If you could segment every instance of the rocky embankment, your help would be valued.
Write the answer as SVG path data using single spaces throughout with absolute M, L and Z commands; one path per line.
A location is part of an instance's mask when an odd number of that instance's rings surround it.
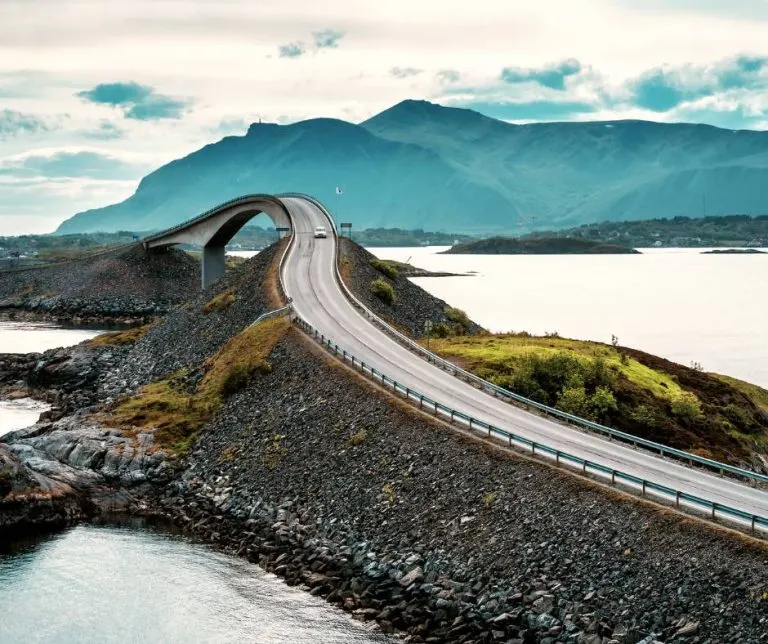
M 77 472 L 76 482 L 96 476 L 91 486 L 80 486 L 96 504 L 105 498 L 132 511 L 169 516 L 208 543 L 251 560 L 362 618 L 377 622 L 384 632 L 403 633 L 413 642 L 483 642 L 615 644 L 662 642 L 762 642 L 768 632 L 768 554 L 764 547 L 613 492 L 547 466 L 468 437 L 398 402 L 334 361 L 296 329 L 289 329 L 268 356 L 269 368 L 255 371 L 229 395 L 185 455 L 171 459 L 158 447 L 152 430 L 105 429 L 112 399 L 183 368 L 204 378 L 212 354 L 274 303 L 274 260 L 262 253 L 148 330 L 135 344 L 112 352 L 116 363 L 99 368 L 82 393 L 94 406 L 5 438 L 6 449 L 35 476 L 51 471 L 54 461 Z M 401 307 L 388 316 L 400 325 L 442 312 L 444 303 L 397 283 Z M 355 289 L 367 298 L 369 259 L 363 251 L 347 250 L 350 274 L 365 274 Z
M 130 247 L 50 266 L 16 270 L 0 271 L 0 313 L 7 317 L 19 319 L 49 319 L 61 322 L 83 324 L 90 323 L 135 324 L 145 322 L 158 315 L 162 315 L 185 301 L 199 289 L 200 271 L 198 263 L 185 252 L 173 249 L 164 252 L 146 251 L 138 244 Z
M 346 238 L 340 238 L 341 259 L 340 271 L 346 284 L 367 307 L 412 337 L 421 337 L 425 332 L 425 322 L 429 320 L 434 325 L 442 324 L 449 325 L 456 323 L 449 317 L 451 308 L 449 304 L 433 296 L 411 282 L 407 277 L 414 276 L 397 270 L 393 278 L 375 268 L 376 257 L 365 249 Z M 371 283 L 380 279 L 391 285 L 394 291 L 394 300 L 390 305 L 374 295 L 371 289 Z M 482 330 L 480 326 L 470 320 L 466 320 L 463 332 L 473 334 Z

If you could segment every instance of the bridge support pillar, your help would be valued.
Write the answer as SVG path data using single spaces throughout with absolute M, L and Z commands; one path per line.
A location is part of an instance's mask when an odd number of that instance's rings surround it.
M 202 254 L 202 288 L 205 288 L 224 275 L 226 269 L 225 250 L 225 246 L 204 246 Z

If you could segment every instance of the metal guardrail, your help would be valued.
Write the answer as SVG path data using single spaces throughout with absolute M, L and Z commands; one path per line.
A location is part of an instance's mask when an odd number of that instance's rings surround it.
M 395 393 L 403 395 L 410 403 L 418 404 L 419 409 L 433 412 L 436 416 L 474 432 L 492 438 L 505 440 L 510 447 L 525 451 L 535 456 L 547 457 L 558 466 L 579 470 L 583 473 L 598 477 L 615 485 L 620 484 L 636 494 L 673 504 L 678 508 L 685 511 L 697 510 L 712 519 L 724 519 L 748 527 L 755 534 L 768 533 L 768 517 L 753 514 L 626 473 L 529 439 L 448 407 L 396 381 L 349 353 L 296 314 L 291 319 L 315 339 L 332 354 L 357 368 L 365 375 Z
M 768 476 L 670 447 L 599 424 L 521 396 L 481 378 L 428 350 L 390 325 L 373 312 L 354 295 L 342 280 L 338 266 L 339 253 L 338 238 L 333 217 L 319 201 L 306 195 L 295 195 L 310 201 L 320 209 L 328 219 L 336 239 L 336 260 L 335 272 L 337 281 L 350 302 L 378 327 L 399 342 L 437 366 L 493 395 L 514 401 L 553 417 L 601 434 L 611 439 L 616 439 L 631 444 L 635 447 L 644 447 L 663 456 L 668 456 L 686 462 L 690 465 L 697 464 L 714 470 L 720 474 L 726 473 L 758 483 L 768 484 Z
M 254 326 L 263 321 L 270 319 L 284 316 L 289 314 L 293 311 L 292 298 L 288 298 L 288 304 L 285 306 L 262 314 L 250 325 L 250 327 Z
M 645 448 L 662 456 L 667 456 L 686 462 L 690 465 L 696 464 L 713 470 L 721 474 L 726 473 L 758 483 L 768 484 L 768 476 L 673 448 L 590 421 L 516 394 L 481 378 L 428 350 L 390 325 L 368 308 L 351 292 L 342 279 L 339 270 L 339 251 L 338 236 L 334 219 L 324 205 L 312 196 L 301 193 L 282 193 L 277 195 L 253 194 L 240 196 L 217 206 L 188 221 L 156 234 L 145 237 L 142 241 L 147 242 L 167 235 L 213 215 L 232 206 L 255 200 L 278 201 L 283 198 L 302 198 L 314 204 L 329 221 L 336 243 L 335 277 L 340 287 L 349 301 L 380 329 L 405 346 L 437 366 L 493 395 L 518 403 L 547 415 L 580 427 L 626 443 Z M 286 297 L 282 272 L 285 260 L 294 240 L 293 227 L 290 241 L 281 258 L 279 272 L 280 287 Z

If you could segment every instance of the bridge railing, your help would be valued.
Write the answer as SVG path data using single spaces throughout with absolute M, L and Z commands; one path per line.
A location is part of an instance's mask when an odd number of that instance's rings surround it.
M 349 301 L 365 315 L 375 325 L 400 343 L 438 367 L 494 396 L 515 402 L 549 416 L 587 430 L 601 434 L 611 440 L 615 439 L 636 447 L 642 447 L 663 457 L 669 457 L 712 470 L 720 474 L 728 474 L 748 480 L 756 484 L 768 484 L 768 476 L 755 472 L 703 457 L 620 431 L 568 413 L 522 396 L 487 381 L 428 350 L 390 325 L 372 311 L 352 293 L 343 280 L 339 270 L 339 250 L 338 237 L 333 217 L 321 202 L 308 195 L 290 194 L 308 200 L 317 206 L 329 220 L 336 240 L 336 259 L 335 274 L 338 284 Z
M 419 408 L 470 432 L 490 438 L 503 441 L 510 447 L 548 460 L 558 466 L 575 470 L 612 485 L 619 485 L 633 494 L 669 504 L 689 513 L 703 515 L 714 520 L 724 520 L 748 529 L 761 538 L 768 536 L 768 517 L 750 513 L 715 501 L 687 493 L 560 450 L 517 434 L 451 408 L 393 379 L 345 350 L 295 313 L 291 319 L 334 356 L 350 364 L 370 379 L 405 399 Z

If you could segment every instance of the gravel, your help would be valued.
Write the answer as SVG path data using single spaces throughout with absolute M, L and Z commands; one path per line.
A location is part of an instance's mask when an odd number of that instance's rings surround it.
M 164 496 L 166 511 L 212 542 L 247 556 L 296 583 L 303 583 L 364 619 L 376 619 L 385 631 L 404 630 L 418 641 L 637 642 L 653 632 L 660 641 L 731 642 L 768 642 L 768 555 L 763 547 L 748 545 L 691 520 L 616 495 L 538 463 L 483 446 L 400 407 L 340 367 L 331 364 L 294 331 L 269 357 L 275 369 L 229 400 L 201 437 L 184 475 Z M 322 578 L 310 584 L 306 575 L 317 572 L 318 553 L 324 553 Z
M 433 296 L 414 284 L 407 278 L 401 275 L 393 280 L 385 276 L 371 265 L 371 261 L 377 258 L 369 252 L 346 238 L 339 238 L 342 263 L 342 274 L 348 287 L 366 306 L 395 326 L 412 337 L 421 337 L 424 333 L 424 323 L 429 319 L 434 325 L 441 322 L 451 324 L 444 312 L 450 305 L 442 300 Z M 370 286 L 375 279 L 382 279 L 392 285 L 395 291 L 395 302 L 391 305 L 386 304 L 372 294 Z M 478 333 L 482 328 L 474 322 L 470 322 L 469 333 Z
M 111 397 L 134 390 L 139 386 L 182 369 L 200 366 L 230 339 L 254 321 L 257 317 L 273 308 L 263 287 L 269 267 L 282 245 L 274 244 L 227 273 L 224 277 L 196 295 L 157 324 L 136 344 L 123 364 L 106 377 L 101 387 L 102 396 Z M 223 292 L 234 295 L 232 303 L 227 306 L 205 312 L 206 305 Z
M 166 313 L 175 306 L 184 302 L 199 290 L 200 278 L 199 262 L 183 251 L 172 249 L 163 252 L 145 251 L 140 244 L 94 256 L 48 267 L 16 271 L 0 271 L 0 309 L 25 312 L 34 312 L 41 316 L 69 322 L 86 322 L 109 321 L 134 323 Z

